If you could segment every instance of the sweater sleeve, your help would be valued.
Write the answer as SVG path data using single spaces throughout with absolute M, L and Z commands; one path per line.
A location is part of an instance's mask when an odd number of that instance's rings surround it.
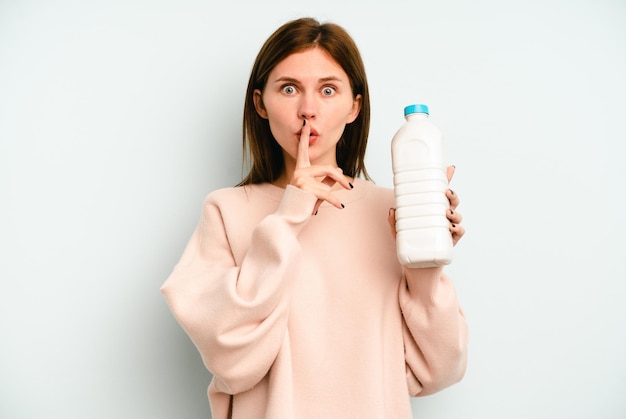
M 253 230 L 248 250 L 239 266 L 235 262 L 220 207 L 210 197 L 205 201 L 201 220 L 176 267 L 161 288 L 163 294 L 173 314 L 198 349 L 207 368 L 214 376 L 214 385 L 218 391 L 234 394 L 250 389 L 266 375 L 276 357 L 286 330 L 289 305 L 288 291 L 300 251 L 297 235 L 309 218 L 316 198 L 292 186 L 288 186 L 276 212 L 264 218 Z
M 450 278 L 444 273 L 442 268 L 405 269 L 405 274 L 399 290 L 399 299 L 404 318 L 405 355 L 410 396 L 423 396 L 437 392 L 461 380 L 466 370 L 468 338 L 468 332 L 464 314 L 458 302 L 454 286 Z

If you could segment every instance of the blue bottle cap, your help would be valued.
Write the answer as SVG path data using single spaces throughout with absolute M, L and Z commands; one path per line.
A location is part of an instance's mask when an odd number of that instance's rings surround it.
M 407 106 L 404 109 L 404 116 L 415 113 L 422 113 L 429 114 L 429 110 L 427 105 L 423 104 L 415 104 Z

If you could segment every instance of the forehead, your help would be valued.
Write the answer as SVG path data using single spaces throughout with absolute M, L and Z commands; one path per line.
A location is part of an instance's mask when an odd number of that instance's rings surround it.
M 333 77 L 343 80 L 348 80 L 348 76 L 339 64 L 324 50 L 318 47 L 314 47 L 303 51 L 291 54 L 277 64 L 270 74 L 270 81 L 276 78 L 285 77 L 300 79 L 306 79 L 311 78 L 315 79 Z

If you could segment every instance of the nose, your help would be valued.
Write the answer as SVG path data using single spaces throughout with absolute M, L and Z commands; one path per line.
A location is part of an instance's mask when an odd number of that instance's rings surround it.
M 318 108 L 317 101 L 314 94 L 303 94 L 300 101 L 299 106 L 298 112 L 300 117 L 304 119 L 313 119 L 316 117 Z

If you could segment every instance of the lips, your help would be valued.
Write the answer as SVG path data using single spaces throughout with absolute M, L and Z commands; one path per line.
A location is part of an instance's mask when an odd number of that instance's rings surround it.
M 310 132 L 310 136 L 318 136 L 318 132 L 314 129 L 312 128 Z M 296 133 L 297 136 L 301 136 L 302 132 L 302 130 L 301 130 Z
M 313 128 L 311 128 L 309 139 L 309 144 L 311 144 L 314 142 L 315 142 L 319 135 L 317 131 Z M 301 130 L 296 133 L 298 140 L 299 142 L 302 134 L 302 130 Z

